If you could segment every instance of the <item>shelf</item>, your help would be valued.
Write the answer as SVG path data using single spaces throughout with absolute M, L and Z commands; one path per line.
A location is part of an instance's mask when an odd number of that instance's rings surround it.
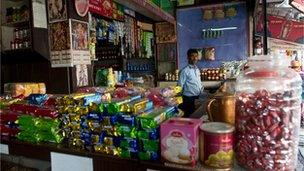
M 20 49 L 8 50 L 3 50 L 3 53 L 6 54 L 11 55 L 20 54 L 24 54 L 32 52 L 32 48 L 24 48 Z
M 159 7 L 149 2 L 149 0 L 127 0 L 129 1 L 123 0 L 113 0 L 116 1 L 118 3 L 123 5 L 141 14 L 154 20 L 155 21 L 165 21 L 169 22 L 173 24 L 176 22 L 174 17 L 168 13 L 163 10 Z
M 18 22 L 13 22 L 7 23 L 3 23 L 2 26 L 15 27 L 22 27 L 29 26 L 29 21 L 20 21 Z
M 154 58 L 123 58 L 126 60 L 149 60 L 150 62 L 150 60 L 154 61 Z
M 172 62 L 176 63 L 178 61 L 172 60 L 167 60 L 169 61 L 161 60 L 156 61 L 159 62 L 171 62 L 172 64 Z
M 156 71 L 153 70 L 140 70 L 142 71 L 133 70 L 135 71 L 125 70 L 125 72 L 134 73 L 152 73 Z
M 4 63 L 11 63 L 15 64 L 20 63 L 18 64 L 24 63 L 28 63 L 32 62 L 43 61 L 47 60 L 48 62 L 48 59 L 42 56 L 37 52 L 32 49 L 33 48 L 28 48 L 26 49 L 6 50 L 2 51 L 1 54 L 1 62 Z
M 112 61 L 122 60 L 122 58 L 115 58 L 113 59 L 101 59 L 93 60 L 93 61 L 98 63 L 99 62 Z

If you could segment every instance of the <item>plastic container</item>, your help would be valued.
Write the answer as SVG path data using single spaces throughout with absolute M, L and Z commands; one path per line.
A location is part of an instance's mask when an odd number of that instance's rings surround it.
M 297 162 L 298 140 L 300 126 L 302 81 L 300 75 L 288 67 L 289 62 L 286 62 L 285 58 L 281 57 L 268 56 L 250 57 L 249 64 L 249 68 L 239 75 L 236 82 L 236 138 L 237 142 L 236 147 L 236 158 L 239 165 L 251 170 L 295 170 Z

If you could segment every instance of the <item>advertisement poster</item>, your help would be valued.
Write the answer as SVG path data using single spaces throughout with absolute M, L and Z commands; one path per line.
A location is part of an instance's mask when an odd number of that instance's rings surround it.
M 88 70 L 87 65 L 76 65 L 76 71 L 77 83 L 77 87 L 81 87 L 89 85 L 88 84 Z
M 68 21 L 63 21 L 50 24 L 50 33 L 51 61 L 52 67 L 70 67 L 76 65 L 83 64 L 88 65 L 86 64 L 91 64 L 89 48 L 88 47 L 88 24 L 84 22 L 76 20 L 66 20 Z
M 46 2 L 43 0 L 33 0 L 32 3 L 33 20 L 33 24 L 35 28 L 43 28 L 47 29 L 47 24 L 46 7 Z
M 304 36 L 303 32 L 304 28 L 304 23 L 292 20 L 288 20 L 285 18 L 280 16 L 268 15 L 267 18 L 267 36 L 269 37 L 278 39 L 292 42 L 302 44 L 304 44 Z M 257 30 L 257 32 L 263 32 L 262 27 L 258 27 Z M 259 21 L 259 23 L 261 22 L 263 21 Z M 259 24 L 257 25 L 261 25 L 263 24 Z
M 58 22 L 50 24 L 50 39 L 51 51 L 55 51 L 66 50 L 70 49 L 69 26 L 69 22 L 67 21 L 60 21 L 62 22 Z
M 71 24 L 72 42 L 72 49 L 75 50 L 88 50 L 88 25 L 87 23 L 75 20 L 71 20 Z
M 113 4 L 112 0 L 89 0 L 89 11 L 91 12 L 102 16 L 111 18 L 113 14 L 112 14 L 113 12 L 112 8 Z
M 303 13 L 304 13 L 304 0 L 290 0 L 290 5 L 297 9 Z
M 75 8 L 78 15 L 82 17 L 86 16 L 89 10 L 89 0 L 75 0 Z
M 58 21 L 67 20 L 67 13 L 66 0 L 49 0 L 47 1 L 48 5 L 48 13 L 49 23 L 58 22 Z

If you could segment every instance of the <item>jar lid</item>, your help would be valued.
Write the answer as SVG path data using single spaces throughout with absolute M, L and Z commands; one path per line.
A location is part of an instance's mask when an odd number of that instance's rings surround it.
M 218 122 L 211 122 L 207 123 L 203 123 L 200 127 L 201 130 L 206 132 L 213 133 L 231 133 L 235 130 L 234 126 L 231 125 L 226 123 Z

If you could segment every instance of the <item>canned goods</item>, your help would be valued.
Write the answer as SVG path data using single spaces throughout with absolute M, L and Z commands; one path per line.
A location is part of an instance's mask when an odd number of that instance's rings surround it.
M 205 123 L 200 126 L 200 156 L 201 162 L 207 166 L 219 169 L 224 169 L 231 168 L 233 165 L 233 158 L 234 154 L 233 149 L 234 137 L 233 133 L 235 128 L 232 125 L 224 123 L 218 122 L 211 122 L 209 123 Z

